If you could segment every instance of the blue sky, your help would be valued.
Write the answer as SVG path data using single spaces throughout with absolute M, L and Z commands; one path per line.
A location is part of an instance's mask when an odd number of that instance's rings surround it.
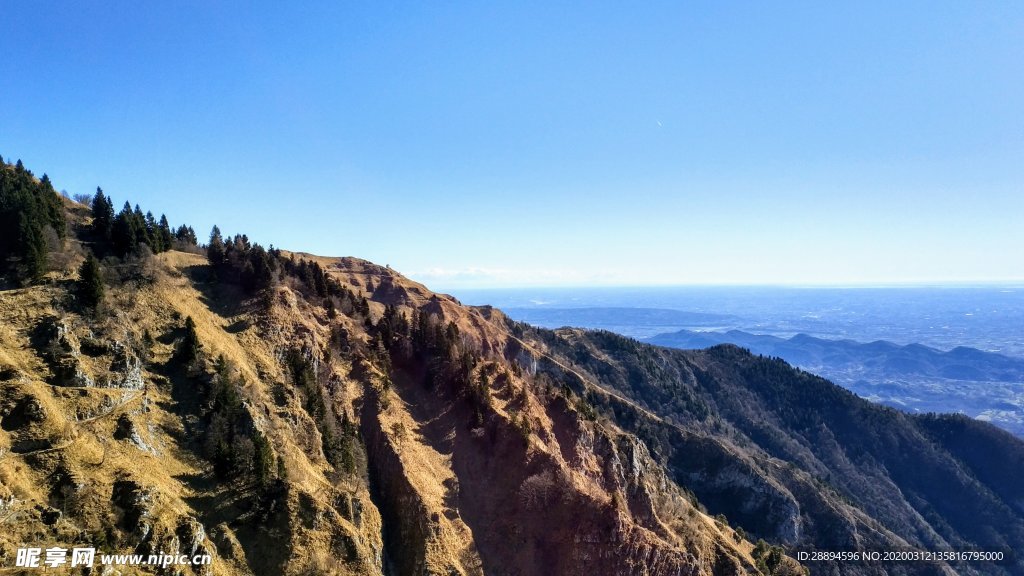
M 1024 280 L 1024 3 L 745 3 L 544 3 L 306 3 L 299 9 L 275 3 L 8 3 L 0 20 L 0 155 L 17 158 L 73 194 L 103 188 L 119 204 L 128 199 L 206 235 L 212 223 L 267 244 L 329 255 L 355 255 L 391 266 L 438 289 L 477 286 L 754 283 L 817 284 Z

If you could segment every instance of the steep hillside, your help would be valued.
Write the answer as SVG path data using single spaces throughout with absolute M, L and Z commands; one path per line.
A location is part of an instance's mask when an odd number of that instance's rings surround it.
M 0 523 L 0 565 L 13 567 L 19 547 L 94 546 L 101 552 L 212 555 L 211 565 L 172 568 L 185 574 L 750 574 L 770 566 L 775 574 L 800 573 L 800 567 L 777 548 L 755 545 L 705 513 L 691 494 L 678 486 L 650 456 L 646 445 L 614 423 L 582 413 L 569 394 L 534 376 L 535 356 L 509 332 L 500 313 L 470 309 L 380 266 L 352 258 L 332 259 L 259 248 L 243 238 L 213 239 L 207 256 L 165 248 L 153 256 L 139 227 L 121 248 L 109 247 L 89 210 L 67 201 L 70 234 L 66 267 L 48 272 L 40 285 L 0 291 Z M 87 304 L 79 264 L 88 253 L 101 254 L 102 295 L 96 305 Z M 126 208 L 110 228 L 130 231 L 136 210 Z M 168 573 L 159 567 L 135 567 L 142 572 Z
M 692 490 L 712 513 L 721 513 L 751 533 L 801 549 L 896 548 L 1018 550 L 1024 541 L 1024 490 L 1018 480 L 1024 472 L 1023 446 L 1019 439 L 992 426 L 958 416 L 916 417 L 863 400 L 823 379 L 791 368 L 781 360 L 756 356 L 733 346 L 719 346 L 703 351 L 682 351 L 653 347 L 606 332 L 563 330 L 554 333 L 516 326 L 528 337 L 542 339 L 551 355 L 574 367 L 574 372 L 660 415 L 660 421 L 603 394 L 586 393 L 586 400 L 644 440 L 677 482 Z M 1000 565 L 956 566 L 961 573 L 1021 573 L 1017 560 Z M 552 373 L 563 379 L 566 373 L 555 366 Z M 888 566 L 888 574 L 906 567 Z
M 967 347 L 943 351 L 917 344 L 899 345 L 885 341 L 862 343 L 849 340 L 830 340 L 799 334 L 788 339 L 733 330 L 726 332 L 698 332 L 682 330 L 643 339 L 649 343 L 683 349 L 698 349 L 726 343 L 738 345 L 758 354 L 780 358 L 809 372 L 820 375 L 855 392 L 860 396 L 912 412 L 944 412 L 959 411 L 992 423 L 1024 438 L 1024 360 Z
M 239 300 L 232 286 L 206 280 L 207 264 L 198 256 L 172 252 L 157 257 L 153 281 L 112 291 L 110 312 L 97 318 L 68 309 L 69 290 L 60 284 L 3 292 L 3 479 L 8 525 L 18 528 L 3 535 L 6 559 L 18 545 L 33 542 L 90 543 L 116 550 L 202 549 L 217 556 L 212 573 L 382 573 L 388 564 L 398 573 L 680 573 L 744 573 L 753 568 L 752 546 L 701 512 L 649 457 L 645 445 L 612 424 L 587 421 L 560 395 L 539 389 L 527 373 L 492 352 L 506 347 L 509 336 L 478 313 L 358 259 L 325 262 L 327 272 L 370 300 L 367 317 L 329 316 L 287 284 L 274 288 L 269 309 Z M 224 418 L 235 436 L 265 436 L 277 464 L 261 487 L 251 441 L 233 439 L 230 473 L 218 475 L 218 447 L 207 446 Z M 439 336 L 394 336 L 391 354 L 379 348 L 384 303 L 420 322 Z M 187 317 L 192 319 L 205 360 L 190 368 L 178 359 Z M 352 438 L 351 465 L 332 465 L 326 434 Z M 210 390 L 227 381 L 239 398 L 235 416 L 221 406 Z M 335 430 L 325 427 L 321 410 L 334 415 Z M 295 365 L 310 372 L 310 381 L 294 374 Z M 462 374 L 450 374 L 453 351 Z M 328 406 L 311 410 L 316 394 Z
M 227 238 L 215 229 L 207 246 L 197 247 L 187 226 L 173 234 L 168 224 L 127 205 L 117 216 L 103 196 L 91 209 L 65 200 L 67 231 L 37 284 L 0 292 L 0 566 L 13 567 L 19 547 L 92 546 L 108 553 L 211 555 L 209 566 L 133 567 L 128 572 L 198 574 L 512 574 L 662 575 L 851 574 L 1023 574 L 1021 564 L 817 562 L 802 567 L 793 556 L 807 550 L 994 548 L 1011 551 L 1024 541 L 1021 443 L 989 426 L 956 418 L 917 419 L 866 402 L 819 378 L 728 346 L 694 353 L 657 348 L 602 332 L 537 330 L 511 321 L 496 309 L 467 307 L 381 266 L 353 258 L 328 258 L 263 248 L 242 235 Z M 97 270 L 79 263 L 95 254 Z

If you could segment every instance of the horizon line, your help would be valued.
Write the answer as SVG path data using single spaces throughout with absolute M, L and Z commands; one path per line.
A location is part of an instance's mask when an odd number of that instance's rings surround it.
M 447 285 L 439 284 L 432 286 L 414 278 L 409 278 L 426 285 L 433 291 L 470 290 L 488 291 L 549 289 L 554 290 L 627 289 L 720 288 L 774 288 L 797 289 L 876 289 L 893 288 L 994 287 L 1024 287 L 1024 278 L 1016 279 L 943 280 L 904 280 L 877 282 L 873 281 L 857 282 L 807 282 L 793 283 L 771 282 L 724 282 L 633 284 L 519 284 L 497 285 Z

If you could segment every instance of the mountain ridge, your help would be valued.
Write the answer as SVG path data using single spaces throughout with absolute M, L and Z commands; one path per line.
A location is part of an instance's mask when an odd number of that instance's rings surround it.
M 700 332 L 681 330 L 644 339 L 648 343 L 684 349 L 703 348 L 724 343 L 736 344 L 759 354 L 779 357 L 803 369 L 826 377 L 869 399 L 902 409 L 919 412 L 950 412 L 961 411 L 991 422 L 1020 436 L 1024 435 L 1024 407 L 1018 399 L 1024 391 L 1024 360 L 1013 357 L 962 346 L 945 351 L 915 343 L 900 345 L 885 340 L 863 343 L 848 339 L 834 340 L 799 334 L 789 338 L 754 334 L 739 330 L 723 332 Z
M 1024 566 L 1016 556 L 997 564 L 840 562 L 833 560 L 801 566 L 793 557 L 802 550 L 903 548 L 938 549 L 990 547 L 1009 553 L 1024 541 L 1024 495 L 1015 479 L 1024 473 L 1024 443 L 986 424 L 950 417 L 916 418 L 869 403 L 820 378 L 727 345 L 702 352 L 671 351 L 602 331 L 544 330 L 513 321 L 494 307 L 467 307 L 387 268 L 356 258 L 329 258 L 259 246 L 244 236 L 224 237 L 217 228 L 203 248 L 183 236 L 161 240 L 161 224 L 128 207 L 112 219 L 108 241 L 102 213 L 65 200 L 68 233 L 39 281 L 0 291 L 0 492 L 6 530 L 0 534 L 0 562 L 10 566 L 21 545 L 80 545 L 145 554 L 165 549 L 212 555 L 212 565 L 182 568 L 184 574 L 801 574 L 809 567 L 815 574 L 1023 574 Z M 98 255 L 103 292 L 95 306 L 86 302 L 86 260 Z

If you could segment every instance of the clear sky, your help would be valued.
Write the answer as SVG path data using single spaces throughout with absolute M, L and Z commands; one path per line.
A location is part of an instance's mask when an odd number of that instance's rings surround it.
M 389 265 L 436 288 L 528 285 L 765 283 L 830 284 L 1024 279 L 1024 2 L 763 2 L 543 2 L 298 3 L 146 2 L 6 2 L 0 24 L 0 156 L 20 159 L 70 193 L 92 192 L 98 184 L 119 204 L 128 199 L 207 235 L 212 223 L 265 244 L 328 255 L 354 255 Z

